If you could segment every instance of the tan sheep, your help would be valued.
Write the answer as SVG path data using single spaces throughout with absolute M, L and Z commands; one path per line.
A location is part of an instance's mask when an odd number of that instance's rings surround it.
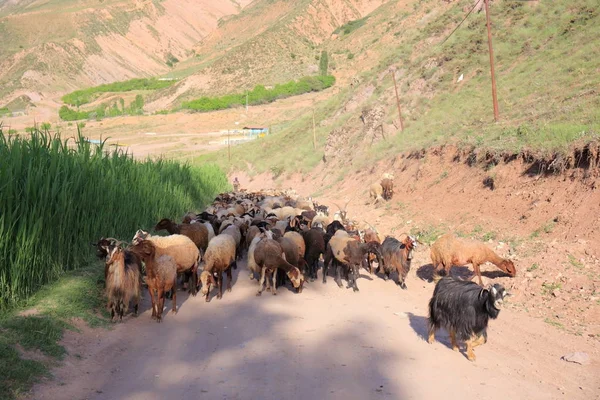
M 203 270 L 200 276 L 200 281 L 202 285 L 201 291 L 207 302 L 211 300 L 209 297 L 211 286 L 218 286 L 218 299 L 222 299 L 222 293 L 223 273 L 227 272 L 228 283 L 227 290 L 231 292 L 232 274 L 231 266 L 235 264 L 236 256 L 236 243 L 232 236 L 224 233 L 217 236 L 210 242 L 205 255 L 203 263 Z
M 374 205 L 381 201 L 382 202 L 384 201 L 383 196 L 383 188 L 379 182 L 375 183 L 374 183 L 370 186 L 369 193 L 369 199 L 373 201 L 372 205 Z
M 165 230 L 171 234 L 180 234 L 188 237 L 195 243 L 198 248 L 204 252 L 206 250 L 209 240 L 207 227 L 203 224 L 196 223 L 192 224 L 185 224 L 187 223 L 178 224 L 168 218 L 164 218 L 156 224 L 155 229 L 156 231 Z
M 136 245 L 143 240 L 149 240 L 156 248 L 156 258 L 165 255 L 171 256 L 177 265 L 177 273 L 185 273 L 190 281 L 189 284 L 189 290 L 194 297 L 196 294 L 197 271 L 200 260 L 200 251 L 192 240 L 186 236 L 177 234 L 168 236 L 154 236 L 142 230 L 138 230 L 131 244 Z
M 439 238 L 431 247 L 431 259 L 436 272 L 438 272 L 443 268 L 448 276 L 452 265 L 462 266 L 466 264 L 472 264 L 480 285 L 483 286 L 480 269 L 480 265 L 486 262 L 490 262 L 512 277 L 516 276 L 516 269 L 513 262 L 510 260 L 502 258 L 484 244 L 474 240 L 458 238 L 451 234 L 446 234 Z
M 303 236 L 300 233 L 292 231 L 291 231 L 284 233 L 284 237 L 292 240 L 298 248 L 298 253 L 300 258 L 303 258 L 305 253 L 306 247 Z

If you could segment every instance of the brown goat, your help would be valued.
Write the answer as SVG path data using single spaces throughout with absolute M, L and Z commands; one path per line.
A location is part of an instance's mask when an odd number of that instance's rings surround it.
M 388 202 L 391 198 L 392 200 L 394 190 L 393 189 L 394 184 L 392 179 L 386 178 L 384 178 L 381 182 L 381 186 L 383 190 L 383 198 Z
M 141 289 L 140 284 L 140 274 L 139 265 L 126 262 L 125 251 L 117 245 L 110 246 L 106 262 L 106 290 L 108 301 L 108 307 L 111 311 L 111 322 L 116 314 L 122 320 L 124 314 L 128 309 L 130 301 L 134 300 L 134 313 L 137 317 Z
M 499 269 L 513 277 L 516 275 L 516 269 L 513 262 L 510 260 L 502 258 L 484 244 L 474 240 L 458 238 L 451 234 L 446 234 L 439 238 L 431 247 L 431 259 L 436 272 L 439 272 L 443 268 L 448 276 L 452 265 L 462 266 L 466 264 L 472 264 L 475 274 L 478 278 L 480 286 L 483 286 L 480 269 L 480 265 L 486 262 L 490 262 L 497 266 Z
M 158 222 L 154 229 L 157 231 L 166 230 L 171 234 L 180 234 L 186 236 L 192 240 L 199 250 L 205 252 L 208 245 L 208 230 L 206 226 L 198 223 L 188 224 L 178 224 L 166 218 Z
M 395 270 L 398 274 L 398 280 L 396 283 L 403 289 L 407 289 L 405 281 L 411 266 L 413 251 L 417 244 L 417 240 L 410 236 L 406 235 L 406 237 L 402 242 L 392 237 L 387 236 L 381 246 L 381 253 L 383 257 L 383 263 L 379 265 L 377 272 L 382 269 L 385 275 L 385 280 L 389 279 L 390 273 Z
M 381 245 L 381 241 L 377 231 L 372 227 L 365 230 L 362 236 L 363 243 L 376 243 Z M 376 254 L 369 252 L 366 259 L 368 269 L 371 275 L 374 272 L 373 263 L 377 261 L 376 258 Z
M 167 292 L 172 291 L 172 313 L 176 314 L 177 310 L 176 305 L 176 292 L 177 270 L 178 266 L 172 257 L 168 255 L 164 255 L 157 257 L 157 250 L 155 245 L 149 240 L 140 240 L 130 249 L 135 253 L 143 260 L 146 266 L 146 273 L 147 271 L 146 281 L 151 299 L 152 309 L 152 313 L 151 317 L 156 319 L 158 323 L 162 322 L 162 316 L 164 305 L 164 300 Z
M 254 254 L 255 261 L 261 270 L 261 274 L 257 296 L 260 296 L 262 293 L 266 275 L 272 276 L 272 288 L 271 290 L 273 295 L 277 295 L 276 287 L 277 271 L 280 267 L 290 279 L 294 287 L 300 293 L 302 289 L 304 281 L 304 277 L 298 268 L 287 262 L 281 245 L 276 240 L 270 239 L 262 239 L 257 245 Z M 270 286 L 268 280 L 266 285 Z

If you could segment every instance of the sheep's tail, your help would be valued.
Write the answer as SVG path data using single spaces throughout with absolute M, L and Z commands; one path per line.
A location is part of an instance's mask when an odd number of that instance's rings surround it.
M 437 284 L 437 282 L 439 282 L 442 278 L 442 276 L 434 271 L 433 274 L 433 278 L 432 276 L 433 282 Z

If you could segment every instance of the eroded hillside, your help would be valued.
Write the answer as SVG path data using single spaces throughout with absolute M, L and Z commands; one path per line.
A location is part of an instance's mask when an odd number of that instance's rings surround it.
M 76 89 L 137 77 L 161 75 L 171 70 L 168 63 L 173 64 L 190 56 L 193 46 L 215 29 L 220 18 L 237 13 L 249 4 L 251 0 L 195 1 L 184 0 L 144 1 L 107 0 L 100 3 L 66 0 L 58 2 L 33 1 L 9 1 L 0 6 L 0 35 L 2 43 L 0 50 L 0 97 L 4 105 L 23 95 L 27 96 L 34 105 L 57 99 L 64 93 Z

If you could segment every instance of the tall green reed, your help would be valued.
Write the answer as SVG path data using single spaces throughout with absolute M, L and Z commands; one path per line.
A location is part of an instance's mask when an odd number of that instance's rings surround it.
M 89 143 L 79 131 L 76 140 L 63 140 L 58 134 L 36 129 L 27 137 L 5 135 L 0 124 L 0 309 L 32 294 L 40 286 L 56 278 L 64 271 L 77 268 L 86 262 L 92 252 L 90 243 L 102 236 L 111 236 L 129 240 L 137 228 L 147 228 L 163 217 L 179 217 L 186 211 L 200 209 L 219 192 L 228 188 L 228 182 L 222 170 L 212 164 L 196 168 L 165 160 L 138 162 L 120 148 L 110 149 L 105 140 L 98 145 Z

